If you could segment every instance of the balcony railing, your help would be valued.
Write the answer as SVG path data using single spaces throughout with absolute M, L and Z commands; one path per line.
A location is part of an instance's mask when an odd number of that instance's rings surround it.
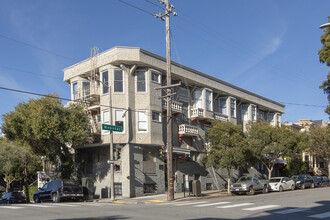
M 92 88 L 88 87 L 87 87 L 83 89 L 79 89 L 73 92 L 73 99 L 77 101 L 86 100 L 88 100 L 92 102 L 99 102 L 100 98 L 99 89 L 99 87 Z
M 175 113 L 182 113 L 182 104 L 181 102 L 173 101 L 172 101 L 171 105 L 172 107 L 172 111 Z M 163 101 L 163 109 L 167 109 L 167 101 Z
M 183 124 L 179 125 L 179 135 L 194 136 L 198 136 L 199 132 L 198 131 L 198 127 L 191 125 L 186 124 Z
M 195 108 L 191 110 L 191 117 L 194 118 L 203 118 L 204 116 L 204 109 L 199 108 Z
M 216 112 L 212 113 L 214 114 L 214 119 L 222 122 L 228 122 L 228 116 L 220 114 L 221 113 Z

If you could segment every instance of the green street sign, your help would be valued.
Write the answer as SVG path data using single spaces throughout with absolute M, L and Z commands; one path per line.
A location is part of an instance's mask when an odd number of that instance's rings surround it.
M 118 126 L 110 125 L 106 124 L 102 124 L 102 130 L 107 130 L 111 131 L 122 132 L 122 127 Z

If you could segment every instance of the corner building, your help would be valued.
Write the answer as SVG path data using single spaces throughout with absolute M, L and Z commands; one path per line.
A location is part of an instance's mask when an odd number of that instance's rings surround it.
M 161 90 L 155 90 L 166 83 L 166 58 L 160 56 L 140 48 L 124 47 L 116 47 L 64 69 L 64 79 L 71 88 L 71 99 L 75 102 L 82 102 L 88 111 L 91 123 L 91 129 L 93 136 L 87 145 L 76 147 L 76 160 L 79 178 L 88 177 L 94 181 L 94 198 L 108 198 L 110 185 L 109 145 L 110 139 L 109 131 L 101 130 L 101 124 L 109 124 L 123 127 L 123 132 L 113 132 L 113 137 L 115 161 L 115 195 L 121 197 L 130 197 L 139 196 L 150 193 L 164 193 L 167 188 L 166 159 L 159 156 L 161 147 L 166 148 L 166 100 L 159 98 L 166 94 Z M 198 163 L 201 153 L 208 143 L 204 140 L 205 135 L 213 120 L 238 124 L 244 124 L 248 121 L 254 121 L 258 118 L 269 121 L 275 126 L 281 124 L 281 116 L 284 112 L 284 106 L 276 102 L 172 61 L 172 85 L 181 82 L 181 86 L 172 89 L 177 94 L 172 97 L 173 129 L 173 169 L 175 176 L 175 192 L 181 192 L 183 188 L 184 175 L 188 175 L 190 180 L 201 180 L 202 190 L 225 188 L 221 170 L 206 169 Z

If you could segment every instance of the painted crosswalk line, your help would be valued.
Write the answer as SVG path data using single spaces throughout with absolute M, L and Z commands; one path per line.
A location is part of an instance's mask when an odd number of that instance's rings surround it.
M 201 201 L 203 202 L 196 202 L 186 203 L 182 203 L 174 204 L 175 206 L 179 206 L 192 205 L 198 204 L 207 203 L 206 201 Z
M 254 205 L 254 203 L 241 203 L 239 204 L 235 204 L 231 205 L 221 206 L 215 207 L 218 208 L 224 208 L 222 209 L 227 208 L 232 208 L 244 206 Z
M 249 208 L 242 209 L 244 210 L 249 211 L 254 211 L 266 209 L 275 208 L 281 206 L 279 205 L 267 205 L 263 206 L 261 206 Z
M 329 218 L 330 216 L 330 212 L 326 212 L 324 213 L 319 214 L 308 216 L 308 217 L 321 219 L 325 218 Z
M 56 206 L 70 207 L 76 207 L 80 205 L 76 204 L 62 204 L 56 203 L 55 205 L 55 203 L 51 205 Z
M 9 206 L 5 205 L 7 206 L 0 206 L 0 208 L 9 209 L 24 209 L 25 207 L 14 206 L 8 205 Z
M 219 202 L 215 203 L 211 203 L 205 204 L 197 205 L 194 207 L 205 207 L 210 206 L 221 205 L 231 203 L 229 202 Z
M 273 213 L 278 214 L 289 214 L 299 212 L 310 210 L 310 208 L 294 208 L 290 209 L 287 209 L 280 211 L 273 212 Z

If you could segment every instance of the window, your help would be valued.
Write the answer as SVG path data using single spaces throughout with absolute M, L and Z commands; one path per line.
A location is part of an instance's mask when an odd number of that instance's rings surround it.
M 115 69 L 114 72 L 114 92 L 117 93 L 122 93 L 124 92 L 123 87 L 123 71 L 119 69 Z
M 72 96 L 73 100 L 76 100 L 78 97 L 78 83 L 77 82 L 73 82 L 72 85 Z
M 268 113 L 267 116 L 267 121 L 269 121 L 271 125 L 275 126 L 273 125 L 275 125 L 274 122 L 275 122 L 274 119 L 274 113 Z
M 259 111 L 258 114 L 259 120 L 260 118 L 263 122 L 264 120 L 264 112 Z
M 256 121 L 257 119 L 257 109 L 255 105 L 251 105 L 252 117 L 252 121 Z
M 241 108 L 241 122 L 247 122 L 249 120 L 248 113 L 248 105 L 242 105 Z
M 206 110 L 211 111 L 213 111 L 213 98 L 212 91 L 206 90 Z
M 202 90 L 197 90 L 195 91 L 194 92 L 194 96 L 193 94 L 194 102 L 194 106 L 195 108 L 199 108 L 203 109 L 202 98 Z
M 152 114 L 152 121 L 161 122 L 161 114 L 158 112 L 153 111 Z
M 140 132 L 146 132 L 148 127 L 147 115 L 147 111 L 145 110 L 143 111 L 137 111 L 137 131 Z
M 82 89 L 83 95 L 83 97 L 84 99 L 89 97 L 90 95 L 90 82 L 82 82 L 82 86 L 83 90 Z
M 223 115 L 227 115 L 227 105 L 226 101 L 227 103 L 227 98 L 223 97 L 220 97 L 219 100 L 219 113 Z
M 107 94 L 109 91 L 109 80 L 108 71 L 104 71 L 103 73 L 102 71 L 102 94 Z
M 230 98 L 230 107 L 231 117 L 234 117 L 235 119 L 236 115 L 236 99 L 234 98 Z
M 189 99 L 188 89 L 180 87 L 178 89 L 178 101 L 181 102 L 183 107 L 188 107 Z
M 103 124 L 109 124 L 110 126 L 110 123 L 109 110 L 105 111 L 103 111 L 102 118 Z M 107 130 L 102 130 L 103 134 L 107 134 L 110 132 Z
M 115 110 L 115 126 L 119 126 L 122 127 L 122 132 L 124 132 L 124 125 L 125 119 L 124 114 L 124 110 Z
M 153 82 L 160 83 L 160 74 L 157 73 L 152 71 L 151 74 L 151 81 Z
M 137 86 L 137 92 L 141 92 L 142 93 L 146 92 L 146 75 L 145 73 L 147 72 L 143 71 L 138 71 L 136 72 Z

